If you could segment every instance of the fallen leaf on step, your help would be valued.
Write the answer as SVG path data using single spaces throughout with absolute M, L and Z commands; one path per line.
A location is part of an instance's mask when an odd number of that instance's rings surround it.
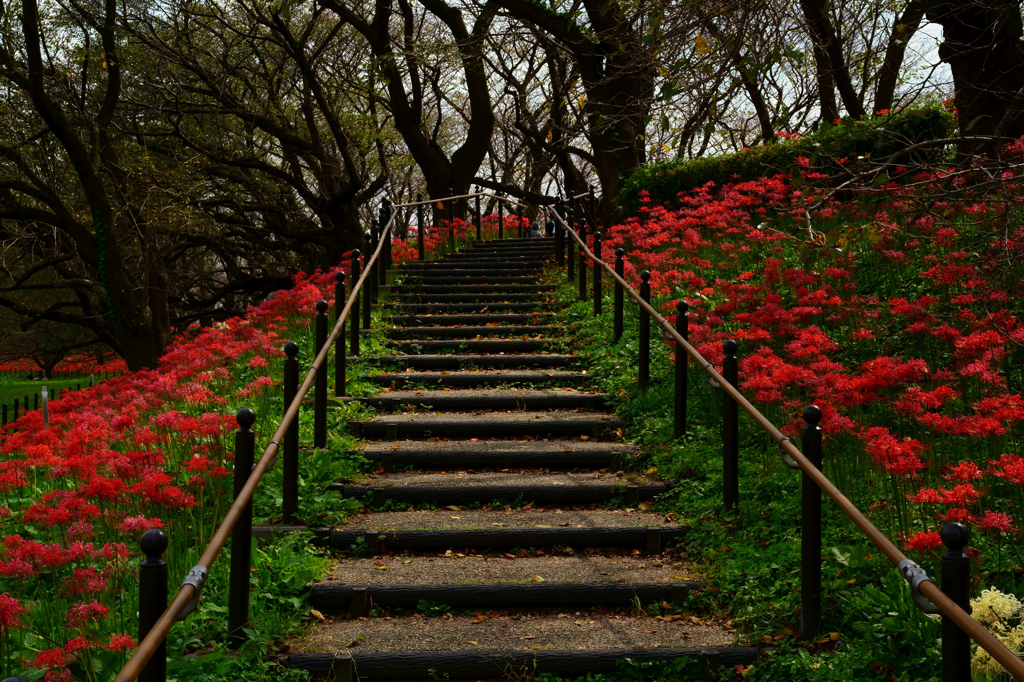
M 460 511 L 460 507 L 459 507 L 455 505 L 450 505 L 446 507 L 446 508 L 452 511 Z
M 459 516 L 450 516 L 450 519 L 461 519 L 461 517 Z
M 531 583 L 541 583 L 546 582 L 544 578 L 541 576 L 537 575 L 532 578 L 531 579 Z
M 566 522 L 562 523 L 560 523 L 557 525 L 564 527 L 571 526 L 571 522 Z
M 552 528 L 552 526 L 548 525 L 539 524 L 534 527 L 538 528 Z
M 530 635 L 526 635 L 528 636 L 524 636 L 520 637 L 520 640 L 530 640 L 534 639 L 534 636 Z
M 309 613 L 311 617 L 312 617 L 318 621 L 323 622 L 327 620 L 322 613 L 315 609 L 310 609 Z
M 363 643 L 362 642 L 358 640 L 354 640 L 348 644 L 348 648 L 351 648 L 359 646 Z
M 477 646 L 477 641 L 469 640 L 464 640 L 464 642 L 470 645 Z
M 611 573 L 609 572 L 602 572 L 599 574 L 604 575 L 611 575 Z
M 478 439 L 476 438 L 473 438 L 469 439 L 469 442 L 478 442 Z
M 509 559 L 515 559 L 515 554 L 505 553 L 504 556 Z
M 454 556 L 452 550 L 447 550 L 443 556 L 448 557 Z
M 506 525 L 503 523 L 491 523 L 490 525 L 493 527 L 502 527 Z
M 410 559 L 403 561 L 403 564 L 407 565 L 413 562 L 412 561 L 411 559 Z

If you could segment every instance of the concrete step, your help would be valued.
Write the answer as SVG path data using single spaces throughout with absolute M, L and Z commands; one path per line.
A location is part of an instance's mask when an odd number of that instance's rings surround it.
M 392 324 L 403 327 L 421 326 L 446 327 L 480 325 L 544 325 L 555 319 L 556 315 L 538 312 L 526 314 L 463 314 L 441 315 L 392 315 L 391 320 Z
M 583 412 L 530 412 L 526 411 L 494 412 L 464 413 L 380 415 L 369 421 L 350 421 L 349 426 L 354 435 L 365 439 L 392 440 L 438 437 L 451 438 L 477 438 L 486 439 L 535 437 L 548 438 L 599 438 L 617 437 L 618 430 L 625 427 L 624 422 L 610 415 L 599 415 Z
M 387 621 L 335 621 L 307 638 L 313 647 L 321 646 L 331 653 L 292 653 L 288 664 L 313 676 L 333 676 L 337 679 L 358 679 L 373 682 L 380 680 L 444 680 L 531 679 L 541 673 L 570 680 L 598 674 L 619 674 L 621 661 L 644 663 L 694 659 L 702 669 L 716 671 L 757 663 L 760 652 L 757 648 L 726 646 L 733 638 L 717 627 L 690 625 L 666 628 L 647 623 L 648 617 L 627 625 L 616 619 L 588 615 L 583 618 L 538 617 L 524 622 L 508 615 L 483 621 L 487 628 L 470 625 L 458 627 L 448 618 L 435 627 L 434 621 L 413 616 Z M 451 641 L 453 634 L 465 649 L 415 650 L 416 645 L 433 646 Z M 558 649 L 567 641 L 596 643 L 571 649 Z M 344 650 L 347 642 L 360 641 L 360 650 L 349 653 Z M 466 623 L 480 623 L 479 617 L 461 616 Z M 700 644 L 706 637 L 719 645 Z M 580 638 L 581 628 L 586 628 L 587 639 Z M 636 642 L 636 646 L 622 646 L 622 641 Z M 704 679 L 718 679 L 715 671 Z M 304 641 L 291 649 L 303 650 Z M 400 631 L 404 636 L 388 636 Z M 440 627 L 447 629 L 439 638 Z
M 363 403 L 378 409 L 394 411 L 408 407 L 450 412 L 476 410 L 557 410 L 576 409 L 597 410 L 606 407 L 607 396 L 603 394 L 578 392 L 564 389 L 541 390 L 519 389 L 468 389 L 434 391 L 428 390 L 393 391 L 369 398 L 358 399 Z
M 540 335 L 549 336 L 562 335 L 569 327 L 559 326 L 496 326 L 434 327 L 405 327 L 388 329 L 388 334 L 391 339 L 412 340 L 422 339 L 443 338 L 472 339 L 480 337 L 534 337 Z
M 549 348 L 551 341 L 544 339 L 445 339 L 436 340 L 388 341 L 386 347 L 409 354 L 448 352 L 474 353 L 530 353 L 543 351 Z
M 617 443 L 582 441 L 483 441 L 389 441 L 365 444 L 360 451 L 368 460 L 383 463 L 387 472 L 396 466 L 412 466 L 419 470 L 476 470 L 522 468 L 556 470 L 571 469 L 609 469 L 614 472 L 621 469 L 621 464 L 637 452 L 631 445 Z
M 388 307 L 409 313 L 422 314 L 441 314 L 463 312 L 472 312 L 483 313 L 491 311 L 496 312 L 524 311 L 533 310 L 552 310 L 560 308 L 560 304 L 553 302 L 534 302 L 510 303 L 503 302 L 485 303 L 471 303 L 405 304 L 389 305 Z
M 392 387 L 397 389 L 402 388 L 426 386 L 432 388 L 463 388 L 483 386 L 496 386 L 512 384 L 523 385 L 581 385 L 593 379 L 589 374 L 577 372 L 554 371 L 478 370 L 465 372 L 453 371 L 389 373 L 366 377 L 367 380 L 379 385 Z
M 405 369 L 422 370 L 467 370 L 471 368 L 564 368 L 572 365 L 575 361 L 574 356 L 549 354 L 513 355 L 400 355 L 375 358 L 382 365 L 399 365 Z

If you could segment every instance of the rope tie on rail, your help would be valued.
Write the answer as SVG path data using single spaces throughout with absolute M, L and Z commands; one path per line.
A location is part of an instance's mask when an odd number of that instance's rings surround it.
M 706 376 L 707 380 L 710 386 L 717 389 L 721 389 L 721 385 L 717 382 L 709 375 Z M 709 368 L 713 368 L 713 363 L 707 363 L 703 368 L 705 372 Z
M 913 600 L 918 607 L 926 614 L 941 614 L 940 609 L 932 602 L 920 593 L 920 587 L 923 582 L 933 582 L 924 569 L 910 559 L 905 559 L 898 564 L 897 569 L 899 573 L 909 584 Z
M 780 448 L 780 452 L 781 458 L 788 468 L 793 469 L 800 469 L 799 464 L 792 459 L 792 458 L 785 450 L 782 446 L 783 442 L 788 441 L 792 443 L 791 438 L 783 436 L 778 440 L 777 444 Z
M 186 577 L 179 586 L 179 590 L 186 585 L 192 585 L 195 591 L 193 596 L 180 615 L 178 620 L 183 621 L 194 611 L 198 604 L 202 589 L 209 576 L 209 571 L 207 567 L 197 563 L 189 572 Z

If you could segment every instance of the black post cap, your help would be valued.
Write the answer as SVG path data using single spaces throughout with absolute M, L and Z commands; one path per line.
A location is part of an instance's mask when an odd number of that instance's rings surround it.
M 365 231 L 363 236 L 366 241 L 370 241 L 372 239 L 372 235 L 371 231 L 367 230 L 368 231 Z
M 249 408 L 241 408 L 236 415 L 236 420 L 240 427 L 244 429 L 247 429 L 251 427 L 255 424 L 256 418 L 255 412 Z
M 621 248 L 617 248 L 615 252 L 616 257 L 621 259 L 624 255 L 625 251 Z
M 955 553 L 962 553 L 963 548 L 967 546 L 970 538 L 969 530 L 962 524 L 954 521 L 946 524 L 941 532 L 941 539 L 944 546 Z
M 599 231 L 595 231 L 593 235 L 593 236 L 595 240 L 600 240 L 601 238 L 601 232 Z
M 340 282 L 344 282 L 346 279 L 346 273 L 340 270 L 339 269 L 336 273 L 336 281 Z
M 817 405 L 811 404 L 804 409 L 802 415 L 806 423 L 812 425 L 816 425 L 821 421 L 823 414 L 821 409 Z
M 687 314 L 689 308 L 689 304 L 685 301 L 679 299 L 676 304 L 677 313 L 682 314 Z
M 641 272 L 641 278 L 645 283 L 650 281 L 651 273 L 648 271 L 645 270 Z
M 284 345 L 283 349 L 286 355 L 290 358 L 295 358 L 299 351 L 299 345 L 293 341 L 289 341 Z
M 730 339 L 723 342 L 723 350 L 726 355 L 734 355 L 738 349 L 738 343 L 734 340 Z
M 417 192 L 416 197 L 417 202 L 422 201 L 422 194 L 421 192 Z
M 353 249 L 351 253 L 353 259 L 357 258 L 361 255 L 361 251 L 358 249 Z
M 166 534 L 162 529 L 153 528 L 143 533 L 140 539 L 140 547 L 148 560 L 158 560 L 167 549 L 169 542 Z
M 328 303 L 324 300 L 319 300 L 315 305 L 317 311 L 321 314 L 325 314 L 328 309 Z

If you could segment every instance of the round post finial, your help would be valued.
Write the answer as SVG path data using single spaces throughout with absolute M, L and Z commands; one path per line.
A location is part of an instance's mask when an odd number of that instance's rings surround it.
M 255 424 L 256 418 L 255 412 L 249 408 L 241 408 L 236 415 L 236 420 L 240 427 L 244 429 L 249 429 Z
M 650 281 L 651 275 L 650 271 L 645 270 L 641 272 L 641 277 L 642 281 L 646 283 Z
M 346 273 L 340 270 L 339 269 L 336 273 L 335 278 L 336 276 L 336 281 L 341 282 L 345 282 L 346 278 Z
M 372 238 L 372 234 L 371 231 L 367 230 L 368 231 L 365 231 L 363 236 L 365 241 L 369 242 Z
M 140 548 L 146 556 L 147 560 L 154 561 L 159 560 L 166 550 L 169 544 L 167 535 L 162 529 L 154 528 L 143 533 L 140 539 Z
M 317 312 L 321 314 L 325 314 L 329 306 L 326 300 L 319 300 L 315 305 Z
M 358 249 L 353 249 L 351 253 L 353 259 L 356 259 L 361 256 L 361 251 Z
M 625 251 L 621 248 L 617 248 L 615 252 L 616 257 L 621 259 L 624 255 Z
M 297 355 L 299 351 L 299 345 L 293 341 L 289 341 L 284 345 L 283 349 L 286 355 L 290 358 L 294 359 Z
M 680 300 L 676 302 L 676 309 L 678 314 L 682 314 L 684 315 L 688 313 L 689 305 L 686 301 Z
M 823 416 L 822 410 L 817 405 L 811 404 L 804 409 L 802 415 L 806 423 L 813 426 L 818 424 L 821 420 Z
M 958 557 L 962 555 L 962 551 L 968 544 L 970 537 L 969 531 L 963 524 L 954 521 L 946 524 L 941 531 L 941 539 L 944 546 L 947 547 L 954 556 Z
M 730 339 L 723 342 L 723 350 L 725 354 L 730 356 L 735 354 L 738 349 L 738 343 L 734 340 Z

